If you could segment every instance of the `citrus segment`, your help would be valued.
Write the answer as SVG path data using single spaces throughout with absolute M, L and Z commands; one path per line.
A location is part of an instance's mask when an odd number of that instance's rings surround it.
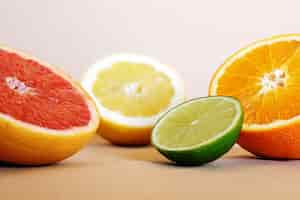
M 154 146 L 168 158 L 178 163 L 187 165 L 200 164 L 215 160 L 216 159 L 228 151 L 235 142 L 242 126 L 243 114 L 240 103 L 236 100 L 230 97 L 209 97 L 190 100 L 174 108 L 163 116 L 157 123 L 152 133 L 152 142 Z
M 17 164 L 36 165 L 48 164 L 60 161 L 72 155 L 81 149 L 89 140 L 97 130 L 99 123 L 99 117 L 92 99 L 71 79 L 53 67 L 25 54 L 1 46 L 0 51 L 0 161 L 8 162 Z
M 229 58 L 218 70 L 212 78 L 209 90 L 209 95 L 220 95 L 233 96 L 237 98 L 241 101 L 245 114 L 245 122 L 239 143 L 249 151 L 258 155 L 274 158 L 300 158 L 300 143 L 298 142 L 297 129 L 299 125 L 300 106 L 298 94 L 300 90 L 299 84 L 300 82 L 300 34 L 278 36 L 256 42 L 239 51 Z M 290 152 L 279 150 L 283 148 L 290 149 Z M 285 136 L 285 140 L 281 139 Z
M 157 114 L 165 109 L 170 103 L 174 94 L 174 90 L 170 80 L 166 75 L 161 72 L 157 71 L 151 66 L 143 63 L 123 62 L 118 62 L 98 73 L 98 78 L 93 87 L 93 92 L 95 95 L 101 102 L 103 106 L 115 112 L 119 112 L 127 116 L 143 117 Z
M 135 145 L 148 144 L 150 140 L 150 136 L 151 130 L 155 122 L 165 111 L 183 101 L 184 97 L 182 80 L 174 70 L 148 57 L 130 54 L 120 54 L 103 59 L 92 66 L 85 75 L 82 83 L 84 87 L 91 95 L 94 99 L 99 109 L 102 120 L 99 130 L 99 134 L 111 142 L 116 144 L 127 145 Z
M 90 120 L 90 112 L 86 103 L 82 95 L 66 80 L 61 77 L 57 74 L 33 60 L 24 58 L 15 53 L 11 53 L 0 49 L 0 113 L 13 117 L 14 119 L 42 127 L 52 129 L 62 130 L 76 127 L 85 126 Z

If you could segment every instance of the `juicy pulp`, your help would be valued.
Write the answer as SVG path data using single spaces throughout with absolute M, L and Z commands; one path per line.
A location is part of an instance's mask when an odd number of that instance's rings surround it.
M 11 117 L 17 120 L 45 128 L 59 130 L 69 129 L 69 128 L 85 126 L 89 123 L 91 117 L 89 109 L 83 97 L 72 85 L 72 84 L 56 73 L 34 60 L 24 58 L 18 54 L 9 52 L 5 50 L 0 49 L 0 113 Z
M 100 71 L 93 87 L 93 92 L 104 107 L 110 110 L 121 113 L 126 116 L 136 117 L 140 116 L 142 117 L 155 115 L 164 110 L 171 102 L 174 92 L 170 79 L 163 73 L 155 70 L 153 67 L 146 64 L 126 62 L 116 62 L 110 67 Z

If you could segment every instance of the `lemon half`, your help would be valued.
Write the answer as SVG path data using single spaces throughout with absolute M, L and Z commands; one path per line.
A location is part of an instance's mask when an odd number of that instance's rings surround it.
M 179 75 L 171 68 L 151 58 L 145 56 L 129 54 L 120 54 L 111 56 L 97 62 L 89 68 L 82 81 L 83 86 L 95 101 L 100 113 L 102 121 L 98 131 L 101 136 L 113 143 L 124 145 L 135 145 L 148 144 L 150 141 L 150 133 L 157 119 L 169 109 L 180 103 L 184 100 L 184 89 L 183 82 Z

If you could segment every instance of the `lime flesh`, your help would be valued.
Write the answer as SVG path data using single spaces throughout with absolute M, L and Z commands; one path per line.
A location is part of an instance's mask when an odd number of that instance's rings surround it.
M 186 102 L 174 108 L 164 115 L 157 123 L 152 132 L 152 143 L 159 151 L 169 159 L 183 165 L 194 165 L 203 164 L 214 160 L 220 157 L 230 149 L 236 141 L 242 128 L 243 116 L 243 112 L 239 101 L 231 97 L 226 97 L 221 96 L 217 97 L 206 97 L 194 99 Z

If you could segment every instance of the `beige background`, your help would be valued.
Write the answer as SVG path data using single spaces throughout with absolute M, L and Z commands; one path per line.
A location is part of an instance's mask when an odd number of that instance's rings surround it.
M 217 0 L 106 0 L 0 0 L 0 42 L 14 48 L 22 50 L 48 62 L 63 68 L 78 79 L 86 67 L 99 58 L 118 52 L 133 52 L 155 57 L 165 63 L 175 67 L 180 71 L 185 81 L 189 97 L 206 95 L 209 79 L 214 70 L 234 51 L 254 40 L 276 34 L 285 33 L 300 32 L 299 1 L 271 1 L 253 0 L 249 1 Z M 226 156 L 216 162 L 200 167 L 177 167 L 171 164 L 150 147 L 132 148 L 116 147 L 98 139 L 74 157 L 56 165 L 37 168 L 31 167 L 19 167 L 0 164 L 0 200 L 28 199 L 32 200 L 105 199 L 224 199 L 299 199 L 299 161 L 270 161 L 257 159 L 236 147 Z
M 221 64 L 226 57 L 239 48 L 254 40 L 276 34 L 285 33 L 300 32 L 299 7 L 299 1 L 251 0 L 247 1 L 229 0 L 224 1 L 219 0 L 109 0 L 1 0 L 0 7 L 0 43 L 23 50 L 48 62 L 62 67 L 78 79 L 85 68 L 100 58 L 113 53 L 124 52 L 130 52 L 139 53 L 154 57 L 178 69 L 184 77 L 189 96 L 199 96 L 207 94 L 207 86 L 211 75 L 217 66 Z

